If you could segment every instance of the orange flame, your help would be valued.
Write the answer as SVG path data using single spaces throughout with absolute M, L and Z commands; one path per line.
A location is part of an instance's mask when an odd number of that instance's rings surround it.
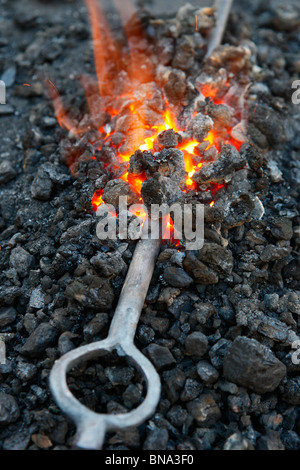
M 99 191 L 96 191 L 93 196 L 91 201 L 94 211 L 97 211 L 98 207 L 103 203 L 102 194 L 103 196 L 103 190 Z
M 98 82 L 100 97 L 112 93 L 112 83 L 109 76 L 109 71 L 107 66 L 108 62 L 108 54 L 113 56 L 115 65 L 119 66 L 119 56 L 111 35 L 110 29 L 98 4 L 93 0 L 85 0 L 88 9 L 92 31 L 94 50 L 94 55 L 95 65 Z

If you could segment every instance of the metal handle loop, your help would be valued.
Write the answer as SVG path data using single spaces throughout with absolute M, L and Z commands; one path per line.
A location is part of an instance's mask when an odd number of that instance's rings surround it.
M 152 364 L 134 345 L 128 345 L 116 344 L 113 340 L 108 339 L 83 346 L 71 351 L 56 361 L 54 365 L 49 378 L 51 390 L 57 403 L 64 412 L 71 417 L 76 424 L 77 428 L 77 432 L 74 443 L 76 447 L 83 449 L 92 450 L 101 449 L 103 444 L 106 432 L 138 425 L 142 423 L 153 414 L 159 401 L 161 388 L 159 376 Z M 131 412 L 116 415 L 96 413 L 88 408 L 77 400 L 70 390 L 67 384 L 67 374 L 70 369 L 80 363 L 96 357 L 103 351 L 110 352 L 116 350 L 119 356 L 127 356 L 144 375 L 147 383 L 147 393 L 143 403 Z

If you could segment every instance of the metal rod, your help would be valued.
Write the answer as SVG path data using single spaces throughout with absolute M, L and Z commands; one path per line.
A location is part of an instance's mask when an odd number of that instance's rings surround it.
M 234 0 L 216 0 L 214 7 L 217 12 L 217 20 L 215 28 L 213 29 L 209 38 L 208 49 L 205 58 L 210 57 L 215 48 L 221 44 L 226 26 L 232 6 Z
M 133 341 L 137 324 L 143 307 L 154 269 L 156 259 L 158 255 L 161 243 L 161 239 L 148 239 L 146 240 L 140 240 L 137 245 L 122 289 L 117 307 L 110 327 L 109 334 L 122 344 L 126 340 Z M 122 330 L 120 330 L 120 323 L 122 326 Z

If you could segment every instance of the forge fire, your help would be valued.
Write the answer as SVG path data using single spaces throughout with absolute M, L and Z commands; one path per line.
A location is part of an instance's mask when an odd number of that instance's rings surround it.
M 195 465 L 198 450 L 300 450 L 300 339 L 299 330 L 300 308 L 300 108 L 299 100 L 300 66 L 300 10 L 298 0 L 283 2 L 279 0 L 199 0 L 189 3 L 178 0 L 0 0 L 0 446 L 0 450 L 52 450 L 95 449 L 113 452 L 114 462 L 124 462 L 123 450 L 169 451 Z
M 169 66 L 171 37 L 167 37 L 157 45 L 153 44 L 143 25 L 143 19 L 134 14 L 128 19 L 124 13 L 133 10 L 129 2 L 116 2 L 123 22 L 124 35 L 123 42 L 114 38 L 98 2 L 91 0 L 86 2 L 91 24 L 96 80 L 90 77 L 79 77 L 80 82 L 85 90 L 88 111 L 78 122 L 65 109 L 57 89 L 50 79 L 48 85 L 58 123 L 79 139 L 78 147 L 82 141 L 86 143 L 86 152 L 78 158 L 72 146 L 68 159 L 71 170 L 76 174 L 81 163 L 94 160 L 96 169 L 103 174 L 95 182 L 96 189 L 91 201 L 95 212 L 102 203 L 117 204 L 117 197 L 125 194 L 132 203 L 137 201 L 165 203 L 174 202 L 183 197 L 193 195 L 213 207 L 218 191 L 225 187 L 235 170 L 242 169 L 246 163 L 244 156 L 237 153 L 246 140 L 248 72 L 251 51 L 246 47 L 220 49 L 204 63 L 201 72 L 190 70 L 194 56 L 206 50 L 200 48 L 202 35 L 206 38 L 215 24 L 215 17 L 213 8 L 193 9 L 182 9 L 182 15 L 190 20 L 186 26 L 186 32 L 194 34 L 194 43 L 188 35 L 182 38 L 171 66 Z M 159 21 L 152 21 L 151 28 L 155 31 L 161 27 Z M 170 34 L 173 25 L 169 24 Z M 226 70 L 227 60 L 230 64 Z M 190 71 L 190 79 L 186 81 Z

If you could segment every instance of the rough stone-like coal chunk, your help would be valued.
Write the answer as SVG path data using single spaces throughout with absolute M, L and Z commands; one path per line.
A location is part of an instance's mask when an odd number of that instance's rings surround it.
M 276 389 L 286 374 L 286 366 L 280 361 L 276 357 L 271 350 L 257 341 L 249 338 L 240 336 L 236 338 L 225 356 L 223 371 L 226 379 L 236 384 L 250 389 L 259 394 L 270 392 Z
M 283 240 L 290 241 L 293 236 L 293 225 L 291 220 L 285 217 L 275 219 L 271 226 L 270 231 L 271 229 L 272 236 L 279 240 Z
M 155 334 L 154 330 L 150 327 L 146 325 L 140 325 L 137 330 L 137 337 L 138 339 L 141 343 L 146 345 L 150 343 L 154 340 L 155 336 Z
M 183 71 L 174 69 L 169 75 L 168 80 L 164 87 L 164 90 L 168 100 L 172 103 L 176 104 L 176 103 L 180 104 L 184 98 L 187 90 L 186 77 L 185 73 Z
M 283 247 L 269 244 L 265 247 L 260 256 L 260 259 L 264 262 L 277 261 L 281 260 L 287 256 L 291 253 L 292 249 L 291 247 Z
M 140 147 L 144 143 L 145 139 L 145 129 L 143 128 L 137 128 L 127 132 L 125 140 L 124 140 L 118 150 L 121 155 L 124 155 L 133 154 L 136 149 Z
M 234 112 L 233 109 L 228 106 L 223 104 L 217 105 L 210 101 L 206 109 L 207 113 L 213 120 L 217 126 L 223 129 L 225 128 L 229 128 L 230 127 Z
M 202 360 L 197 363 L 197 373 L 200 378 L 204 384 L 204 385 L 209 386 L 208 387 L 213 385 L 218 379 L 219 377 L 219 373 L 209 362 Z
M 129 115 L 122 116 L 118 118 L 116 122 L 115 131 L 119 133 L 125 134 L 130 130 L 142 127 L 142 123 L 137 115 L 133 114 L 127 114 Z
M 162 37 L 158 39 L 156 46 L 157 55 L 159 56 L 160 60 L 159 59 L 160 64 L 167 66 L 172 61 L 174 53 L 174 42 L 173 38 L 166 37 Z
M 37 372 L 37 368 L 34 364 L 28 363 L 21 361 L 22 362 L 18 362 L 16 369 L 16 373 L 15 371 L 17 377 L 24 382 L 29 382 L 36 376 Z
M 195 15 L 197 19 L 197 31 L 199 31 L 202 35 L 206 36 L 209 32 L 215 25 L 215 20 L 214 9 L 209 7 L 205 7 L 200 9 L 195 12 Z M 191 22 L 191 17 L 190 20 Z
M 251 113 L 250 123 L 254 124 L 254 125 L 267 139 L 270 146 L 275 146 L 284 143 L 287 139 L 286 116 L 282 115 L 266 104 L 262 103 L 257 107 L 255 112 Z
M 228 397 L 228 403 L 229 409 L 232 413 L 239 414 L 245 413 L 249 410 L 250 404 L 250 400 L 249 396 L 246 392 L 242 391 L 236 395 L 232 395 Z
M 178 39 L 176 43 L 175 52 L 172 64 L 173 68 L 177 68 L 186 71 L 190 70 L 193 67 L 195 58 L 195 46 L 191 36 L 186 35 Z
M 249 122 L 248 125 L 247 130 L 247 134 L 249 137 L 250 141 L 256 145 L 261 149 L 267 149 L 269 145 L 267 137 L 251 122 Z
M 168 130 L 163 131 L 158 134 L 157 139 L 158 145 L 162 148 L 175 148 L 182 140 L 181 136 L 172 129 L 168 129 Z
M 163 428 L 157 428 L 150 431 L 145 441 L 143 446 L 143 450 L 165 450 L 167 447 L 169 436 L 167 429 Z
M 13 286 L 0 286 L 0 305 L 11 305 L 15 300 L 17 298 L 21 295 L 21 290 L 19 287 Z
M 146 315 L 148 316 L 143 316 L 143 322 L 148 325 L 152 327 L 153 329 L 161 334 L 165 333 L 168 330 L 170 321 L 166 318 L 157 317 L 150 315 Z
M 296 406 L 300 405 L 300 377 L 298 376 L 299 377 L 290 378 L 281 386 L 280 387 L 280 393 L 284 401 L 292 405 L 296 405 Z
M 224 358 L 232 343 L 231 341 L 223 338 L 213 345 L 209 351 L 209 354 L 210 360 L 212 364 L 215 368 L 220 369 L 223 367 Z
M 255 171 L 259 170 L 262 166 L 264 161 L 264 157 L 262 153 L 253 145 L 247 144 L 243 144 L 241 148 L 240 149 L 240 154 L 244 157 L 245 157 L 247 161 L 250 168 Z
M 47 163 L 43 164 L 41 168 L 49 177 L 53 183 L 61 184 L 62 185 L 70 181 L 70 176 L 64 172 L 64 169 L 57 166 L 51 163 L 47 162 Z
M 247 133 L 246 124 L 245 122 L 239 122 L 239 123 L 233 126 L 230 133 L 232 138 L 242 143 L 242 142 L 246 142 L 248 139 Z
M 266 317 L 262 319 L 258 326 L 257 331 L 261 334 L 275 341 L 281 342 L 285 343 L 288 337 L 289 330 L 286 324 L 275 318 L 270 318 L 266 316 Z
M 112 278 L 116 276 L 122 272 L 125 267 L 126 269 L 126 264 L 123 260 L 122 256 L 119 252 L 111 253 L 106 253 L 98 252 L 90 261 L 92 265 L 93 265 L 100 274 L 107 278 Z
M 82 306 L 87 307 L 94 309 L 107 311 L 111 308 L 114 297 L 113 291 L 111 286 L 109 280 L 100 278 L 97 276 L 92 275 L 88 275 L 76 280 L 71 282 L 67 287 L 65 293 L 66 297 L 70 299 L 75 300 L 81 304 Z
M 224 228 L 229 229 L 240 226 L 247 222 L 251 222 L 252 214 L 255 208 L 255 204 L 253 198 L 248 194 L 240 194 L 236 196 L 228 196 L 228 202 L 225 206 L 224 211 L 225 219 L 223 223 Z
M 150 359 L 153 363 L 157 370 L 161 370 L 166 368 L 176 363 L 176 361 L 174 357 L 171 353 L 168 348 L 158 345 L 154 343 L 151 343 L 146 349 L 146 351 Z
M 195 420 L 198 426 L 203 427 L 209 427 L 214 426 L 221 417 L 221 411 L 219 407 L 215 401 L 212 395 L 207 393 L 204 393 L 197 399 L 188 403 L 187 408 L 189 412 Z
M 166 282 L 170 285 L 174 287 L 178 287 L 182 288 L 190 286 L 193 282 L 193 279 L 181 268 L 176 267 L 174 266 L 170 266 L 172 267 L 167 267 L 164 271 L 164 278 Z
M 24 277 L 28 276 L 30 269 L 33 267 L 34 263 L 34 257 L 29 253 L 21 247 L 17 247 L 12 250 L 10 258 L 10 266 L 16 270 L 20 277 L 24 278 Z
M 149 207 L 153 204 L 171 204 L 175 202 L 181 198 L 183 194 L 180 189 L 176 181 L 175 181 L 170 178 L 163 176 L 156 172 L 150 180 L 144 181 L 142 187 L 141 191 L 141 195 L 146 206 Z
M 177 368 L 174 368 L 168 371 L 167 371 L 162 374 L 166 390 L 167 396 L 171 403 L 175 403 L 179 398 L 179 393 L 182 389 L 185 383 L 186 379 L 186 377 L 184 373 L 181 369 Z
M 26 341 L 24 345 L 20 348 L 20 353 L 26 356 L 33 357 L 39 357 L 43 355 L 46 349 L 53 344 L 56 339 L 58 335 L 58 331 L 48 323 L 44 322 L 39 325 L 33 332 Z
M 219 282 L 219 277 L 217 273 L 208 267 L 203 263 L 192 253 L 188 252 L 183 264 L 186 271 L 194 277 L 196 284 L 208 285 L 215 284 Z
M 186 177 L 185 163 L 184 159 L 184 155 L 182 151 L 178 149 L 164 149 L 157 155 L 155 155 L 155 161 L 158 165 L 158 172 L 164 176 L 169 177 L 179 183 L 183 181 Z
M 181 407 L 182 406 L 176 405 L 178 406 L 174 406 L 168 411 L 167 416 L 168 419 L 174 427 L 182 427 L 185 422 L 188 416 L 188 414 L 186 410 Z
M 215 146 L 213 146 L 211 147 L 203 153 L 203 157 L 202 158 L 203 162 L 210 162 L 215 160 L 218 154 L 218 151 Z
M 155 126 L 163 125 L 164 121 L 162 113 L 158 113 L 153 109 L 148 104 L 144 104 L 137 109 L 138 114 L 142 123 L 146 126 L 152 127 Z
M 54 165 L 48 163 L 41 166 L 38 171 L 37 175 L 34 180 L 31 187 L 31 193 L 33 198 L 40 200 L 45 201 L 49 200 L 51 196 L 54 183 L 63 184 L 71 178 L 67 175 L 61 174 Z
M 0 163 L 0 185 L 5 184 L 14 179 L 17 173 L 15 169 L 12 165 L 12 164 L 9 160 L 5 160 Z
M 195 9 L 195 7 L 189 3 L 187 3 L 180 7 L 177 13 L 176 18 L 180 24 L 181 28 L 185 31 L 189 31 L 189 32 L 195 28 L 195 16 L 197 23 L 197 30 L 204 36 L 214 27 L 215 23 L 215 19 L 214 12 L 213 8 L 209 7 L 199 8 L 201 9 Z
M 271 15 L 268 16 L 266 20 L 266 26 L 270 26 L 280 31 L 291 31 L 299 27 L 300 23 L 300 11 L 299 6 L 295 4 L 295 5 L 283 3 L 271 9 Z
M 212 119 L 208 116 L 201 113 L 199 113 L 194 117 L 192 118 L 187 128 L 187 132 L 191 132 L 193 139 L 197 140 L 198 142 L 202 142 L 209 132 L 214 127 L 214 123 Z
M 254 447 L 249 440 L 244 437 L 243 436 L 240 432 L 237 432 L 228 437 L 223 447 L 223 450 L 227 450 L 231 451 L 236 450 L 254 450 Z
M 70 351 L 74 349 L 75 347 L 72 341 L 72 339 L 76 338 L 76 335 L 68 331 L 65 331 L 65 332 L 61 334 L 58 340 L 58 349 L 60 354 L 63 355 Z
M 189 402 L 194 399 L 198 397 L 198 396 L 201 391 L 201 386 L 198 381 L 194 380 L 195 379 L 188 378 L 185 383 L 184 387 L 180 395 L 180 400 L 184 402 Z
M 50 199 L 52 192 L 53 187 L 53 183 L 48 174 L 41 168 L 40 168 L 37 175 L 34 180 L 31 187 L 31 191 L 32 197 L 43 201 L 47 201 Z
M 294 278 L 295 280 L 300 281 L 300 256 L 297 254 L 295 254 L 295 259 L 291 261 L 288 265 L 284 267 L 283 274 L 286 279 Z
M 30 307 L 36 309 L 40 309 L 44 307 L 45 305 L 45 296 L 44 291 L 43 291 L 41 286 L 39 286 L 33 290 L 30 297 L 29 304 Z
M 154 167 L 156 172 L 158 168 L 158 164 L 154 164 L 154 158 L 151 152 L 150 152 L 138 150 L 131 156 L 130 161 L 130 165 L 128 171 L 131 174 L 135 175 L 139 175 L 141 174 L 150 167 L 150 169 Z
M 82 239 L 86 239 L 90 238 L 90 231 L 93 224 L 93 221 L 88 219 L 89 220 L 85 220 L 81 221 L 75 225 L 70 227 L 62 234 L 60 238 L 60 242 L 62 245 L 66 243 L 73 243 L 75 244 L 80 238 Z
M 13 396 L 6 393 L 0 392 L 0 424 L 1 426 L 5 426 L 15 422 L 18 419 L 20 415 L 20 410 L 17 402 Z
M 113 205 L 116 209 L 119 204 L 119 200 L 120 196 L 127 196 L 127 200 L 128 206 L 139 202 L 139 199 L 137 195 L 133 190 L 129 183 L 120 179 L 116 179 L 108 182 L 105 187 L 102 197 L 104 202 Z
M 130 382 L 134 376 L 134 369 L 131 367 L 121 367 L 113 366 L 111 367 L 107 367 L 105 370 L 105 375 L 109 380 L 113 386 L 121 385 L 125 385 L 125 386 L 129 385 Z
M 139 403 L 142 397 L 142 390 L 140 386 L 138 386 L 131 384 L 130 383 L 122 395 L 122 397 L 124 401 L 125 406 L 131 409 L 131 408 Z
M 199 171 L 195 173 L 192 179 L 200 185 L 204 184 L 217 183 L 224 181 L 229 181 L 233 175 L 235 171 L 243 168 L 247 164 L 245 157 L 238 152 L 233 146 L 229 145 L 224 145 L 217 159 L 213 162 L 203 166 Z
M 17 314 L 16 310 L 12 307 L 8 307 L 4 308 L 1 308 L 0 311 L 0 328 L 2 328 L 13 323 L 15 321 Z
M 125 139 L 126 137 L 124 133 L 118 132 L 114 132 L 110 138 L 110 140 L 113 145 L 118 147 Z
M 194 314 L 197 321 L 200 325 L 205 326 L 209 320 L 212 316 L 216 315 L 217 311 L 216 307 L 212 304 L 208 303 L 198 303 L 196 304 L 195 305 L 195 311 L 192 313 Z
M 108 314 L 104 313 L 99 313 L 95 315 L 95 317 L 84 327 L 83 332 L 85 337 L 89 340 L 93 338 L 100 333 L 105 328 L 109 321 L 109 319 Z
M 198 253 L 198 259 L 202 262 L 206 264 L 216 272 L 221 275 L 225 276 L 231 274 L 233 267 L 233 256 L 231 251 L 215 243 L 205 243 L 202 249 Z
M 137 103 L 143 103 L 147 100 L 147 105 L 155 111 L 161 113 L 164 109 L 165 106 L 161 91 L 157 84 L 154 82 L 147 83 L 141 84 L 138 88 L 134 90 L 133 95 Z
M 201 357 L 202 356 L 206 353 L 208 345 L 208 340 L 206 336 L 202 333 L 200 332 L 194 332 L 187 336 L 185 343 L 186 354 L 188 355 Z
M 236 74 L 245 68 L 246 69 L 251 66 L 250 59 L 251 55 L 250 51 L 246 48 L 241 46 L 239 47 L 224 45 L 226 46 L 220 46 L 216 48 L 206 62 L 217 70 L 226 66 L 226 70 L 227 70 Z

